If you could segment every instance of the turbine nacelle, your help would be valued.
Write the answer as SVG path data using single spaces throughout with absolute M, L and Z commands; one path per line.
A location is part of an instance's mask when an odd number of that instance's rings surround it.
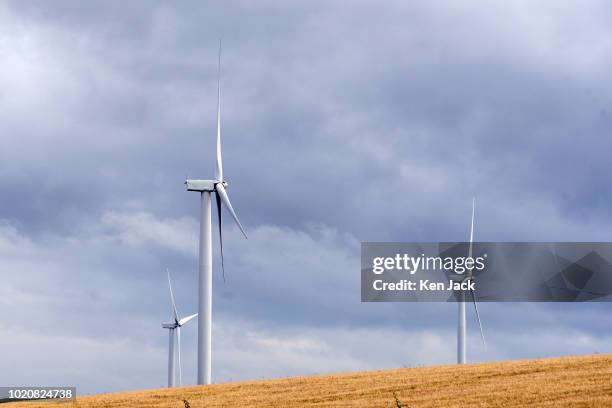
M 454 273 L 456 274 L 450 274 L 446 277 L 451 281 L 456 282 L 461 282 L 469 280 L 476 280 L 476 276 L 473 272 L 473 268 L 467 270 L 462 274 Z
M 196 180 L 188 179 L 184 182 L 187 188 L 187 191 L 208 192 L 214 192 L 216 184 L 222 184 L 225 188 L 229 185 L 227 181 L 211 180 Z
M 186 179 L 185 183 L 187 191 L 208 192 L 215 192 L 215 185 L 220 182 L 217 180 L 198 180 Z

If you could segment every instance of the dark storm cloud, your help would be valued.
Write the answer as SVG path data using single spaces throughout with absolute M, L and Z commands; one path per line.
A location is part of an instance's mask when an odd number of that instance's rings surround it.
M 605 180 L 607 138 L 603 137 L 609 123 L 605 114 L 610 95 L 585 75 L 576 75 L 563 65 L 521 63 L 520 46 L 530 47 L 526 35 L 509 39 L 503 29 L 489 31 L 488 43 L 462 45 L 457 32 L 473 42 L 475 35 L 464 28 L 473 19 L 461 14 L 453 21 L 438 6 L 376 9 L 365 5 L 346 15 L 339 5 L 327 8 L 316 4 L 289 10 L 270 4 L 255 8 L 239 3 L 221 10 L 199 2 L 178 8 L 130 3 L 127 9 L 78 3 L 53 9 L 39 5 L 12 8 L 26 24 L 39 24 L 58 34 L 61 47 L 78 47 L 65 50 L 65 66 L 81 59 L 73 105 L 62 113 L 69 129 L 57 129 L 57 116 L 41 127 L 51 143 L 58 133 L 66 131 L 65 145 L 43 143 L 39 148 L 71 163 L 77 154 L 87 157 L 70 166 L 71 183 L 53 183 L 53 177 L 66 178 L 66 165 L 32 171 L 26 177 L 40 179 L 52 195 L 58 191 L 70 198 L 70 189 L 94 185 L 82 206 L 67 199 L 76 206 L 96 210 L 119 205 L 126 199 L 152 203 L 156 212 L 183 214 L 191 208 L 179 194 L 183 177 L 205 176 L 212 165 L 212 140 L 214 113 L 215 39 L 224 34 L 224 152 L 236 202 L 250 202 L 240 213 L 247 222 L 298 225 L 311 221 L 337 225 L 363 239 L 398 239 L 425 229 L 432 235 L 418 238 L 432 239 L 453 229 L 472 195 L 492 199 L 490 206 L 516 207 L 535 195 L 572 220 L 588 210 L 598 218 L 608 214 L 603 204 L 610 193 Z M 448 214 L 448 218 L 427 219 L 420 215 L 433 208 Z M 30 220 L 44 219 L 41 210 L 26 205 Z M 509 44 L 507 54 L 494 49 L 494 43 Z M 575 159 L 589 154 L 589 167 Z M 10 177 L 12 184 L 25 185 L 25 179 Z M 430 30 L 437 23 L 446 23 L 444 30 Z M 476 34 L 488 28 L 475 26 Z M 61 205 L 53 196 L 48 202 Z
M 466 240 L 472 196 L 477 196 L 476 234 L 479 240 L 608 240 L 611 235 L 608 182 L 612 96 L 608 88 L 610 9 L 603 1 L 552 9 L 544 3 L 524 2 L 515 5 L 429 2 L 413 3 L 281 3 L 131 2 L 118 6 L 106 2 L 57 2 L 10 2 L 0 8 L 0 176 L 2 272 L 11 271 L 2 317 L 20 322 L 14 327 L 62 343 L 60 334 L 92 338 L 91 351 L 119 342 L 117 359 L 132 352 L 139 356 L 124 368 L 140 374 L 139 359 L 159 354 L 161 375 L 165 342 L 158 325 L 167 313 L 163 268 L 172 268 L 184 313 L 196 309 L 195 282 L 198 199 L 181 185 L 185 177 L 212 177 L 215 117 L 217 37 L 223 37 L 222 123 L 224 163 L 232 201 L 253 239 L 244 243 L 230 227 L 227 233 L 228 284 L 215 273 L 215 323 L 231 339 L 220 345 L 220 378 L 227 379 L 265 363 L 248 354 L 232 357 L 237 350 L 275 350 L 271 361 L 300 356 L 292 365 L 266 368 L 268 375 L 373 367 L 391 364 L 395 348 L 371 361 L 355 356 L 373 341 L 411 334 L 440 354 L 429 362 L 452 362 L 455 305 L 372 305 L 359 303 L 358 240 Z M 591 352 L 611 336 L 603 322 L 608 305 L 488 305 L 481 310 L 486 329 L 494 333 L 489 355 L 473 350 L 480 360 L 544 355 L 551 335 L 586 338 L 582 343 L 561 342 L 551 353 Z M 109 382 L 109 367 L 87 376 L 83 386 L 96 390 L 158 385 L 155 375 L 123 384 Z M 352 330 L 367 339 L 339 353 Z M 333 361 L 317 370 L 308 360 L 311 352 Z M 504 341 L 504 334 L 519 336 L 535 332 L 533 340 Z M 82 364 L 103 364 L 82 356 Z M 140 343 L 152 348 L 137 354 Z M 47 284 L 31 290 L 37 280 Z M 185 351 L 193 346 L 186 335 Z M 417 354 L 405 358 L 420 363 Z

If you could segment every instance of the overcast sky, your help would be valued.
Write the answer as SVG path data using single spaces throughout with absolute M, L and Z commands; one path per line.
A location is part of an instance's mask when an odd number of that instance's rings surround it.
M 6 2 L 0 3 L 0 336 L 2 385 L 75 385 L 85 393 L 165 386 L 168 336 L 160 324 L 171 317 L 164 268 L 172 271 L 179 310 L 184 315 L 197 312 L 197 252 L 199 196 L 185 191 L 184 178 L 212 178 L 214 169 L 217 40 L 223 38 L 222 120 L 224 168 L 231 200 L 250 237 L 247 242 L 225 216 L 226 283 L 214 258 L 213 381 L 224 381 L 455 362 L 456 304 L 360 304 L 359 241 L 460 241 L 468 238 L 472 196 L 476 197 L 475 238 L 482 241 L 611 241 L 612 233 L 611 131 L 612 127 L 612 6 L 606 1 L 527 1 L 267 2 L 75 2 Z M 606 304 L 483 304 L 480 309 L 489 348 L 484 350 L 470 309 L 468 360 L 479 361 L 612 352 L 611 308 Z M 183 330 L 184 382 L 195 383 L 196 323 Z

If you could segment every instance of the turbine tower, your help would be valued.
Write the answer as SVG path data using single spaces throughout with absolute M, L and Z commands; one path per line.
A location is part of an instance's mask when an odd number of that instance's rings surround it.
M 225 189 L 228 185 L 223 174 L 221 147 L 220 76 L 221 62 L 221 41 L 219 41 L 218 68 L 218 87 L 216 157 L 215 179 L 209 180 L 194 180 L 188 179 L 185 183 L 188 191 L 199 192 L 201 197 L 201 217 L 199 247 L 199 277 L 198 292 L 199 296 L 198 343 L 198 365 L 197 384 L 211 384 L 212 328 L 212 237 L 211 214 L 211 194 L 215 193 L 218 222 L 218 229 L 220 241 L 221 264 L 224 275 L 221 212 L 222 204 L 228 210 L 242 233 L 246 239 L 246 234 L 231 204 Z
M 465 291 L 461 290 L 458 293 L 458 320 L 457 343 L 457 364 L 466 364 L 466 314 Z M 474 290 L 470 290 L 477 320 L 479 325 L 481 337 L 486 350 L 486 344 L 483 330 L 478 310 L 476 296 Z M 473 199 L 469 249 L 468 257 L 472 258 L 473 244 L 474 221 L 475 203 L 475 199 Z M 462 281 L 468 281 L 473 280 L 473 269 L 470 267 Z
M 176 306 L 171 283 L 169 271 L 167 271 L 168 275 L 168 280 L 173 316 L 173 322 L 167 323 L 162 323 L 162 327 L 169 330 L 169 345 L 168 368 L 168 387 L 175 387 L 175 363 L 176 355 L 175 351 L 178 350 L 179 380 L 179 386 L 182 385 L 182 372 L 180 348 L 181 340 L 180 331 L 182 326 L 197 316 L 197 313 L 180 319 L 178 313 Z M 175 345 L 175 336 L 176 338 L 176 342 L 178 346 Z

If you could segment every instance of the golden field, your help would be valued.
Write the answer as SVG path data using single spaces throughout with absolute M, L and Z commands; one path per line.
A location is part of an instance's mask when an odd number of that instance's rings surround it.
M 612 407 L 612 355 L 587 356 L 474 364 L 398 369 L 364 372 L 218 384 L 212 385 L 83 396 L 72 402 L 23 402 L 6 404 L 2 407 L 83 407 L 132 407 L 185 408 L 185 399 L 191 408 L 206 407 L 397 407 L 526 407 Z

